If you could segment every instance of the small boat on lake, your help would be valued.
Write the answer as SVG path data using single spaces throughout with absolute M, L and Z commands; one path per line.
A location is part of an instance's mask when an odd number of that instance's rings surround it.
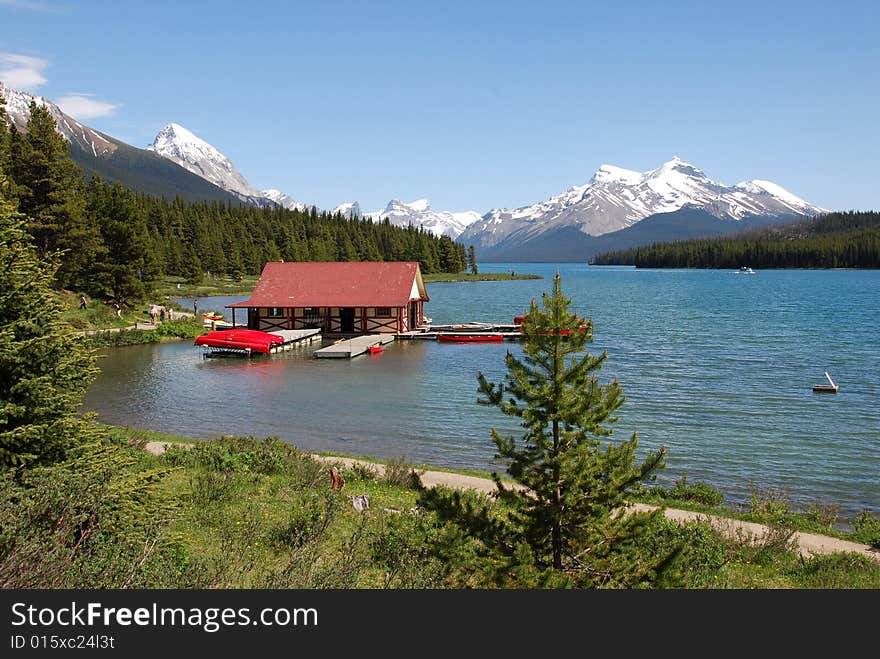
M 736 274 L 756 274 L 754 270 L 752 268 L 745 266 L 741 266 L 736 272 Z
M 384 351 L 384 347 L 382 344 L 378 344 L 369 347 L 369 353 L 372 355 L 380 354 Z
M 438 342 L 460 343 L 475 342 L 502 342 L 505 337 L 501 334 L 440 334 L 437 338 Z

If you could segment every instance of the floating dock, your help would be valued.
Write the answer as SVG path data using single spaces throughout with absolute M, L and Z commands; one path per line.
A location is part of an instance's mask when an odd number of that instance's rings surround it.
M 464 324 L 446 325 L 433 325 L 421 327 L 414 331 L 400 333 L 397 338 L 411 340 L 438 340 L 439 336 L 450 337 L 468 337 L 486 335 L 500 335 L 503 340 L 519 340 L 523 338 L 520 329 L 520 325 L 516 324 L 484 323 L 473 322 Z
M 369 353 L 370 347 L 378 345 L 384 345 L 392 342 L 396 339 L 394 334 L 374 334 L 354 337 L 350 339 L 342 339 L 331 345 L 315 351 L 314 356 L 318 358 L 351 358 L 365 353 Z
M 813 392 L 826 393 L 837 393 L 839 389 L 839 385 L 834 382 L 827 371 L 824 373 L 830 384 L 826 385 L 823 384 L 815 385 L 812 388 Z
M 299 345 L 310 343 L 317 340 L 321 340 L 321 330 L 318 328 L 307 328 L 309 329 L 289 330 L 278 330 L 269 332 L 284 339 L 284 343 L 274 348 L 273 352 L 290 349 Z

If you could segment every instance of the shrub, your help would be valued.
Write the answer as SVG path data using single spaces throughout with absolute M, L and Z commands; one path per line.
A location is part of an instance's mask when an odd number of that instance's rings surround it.
M 718 507 L 724 502 L 724 495 L 718 490 L 705 482 L 699 481 L 689 484 L 685 475 L 676 480 L 671 488 L 654 487 L 645 489 L 641 492 L 647 492 L 651 496 L 661 499 L 688 501 L 712 507 Z
M 412 465 L 406 462 L 405 456 L 390 460 L 385 467 L 383 481 L 392 486 L 416 489 L 421 489 L 420 473 L 415 470 Z
M 841 518 L 841 509 L 839 505 L 833 504 L 826 504 L 816 501 L 807 504 L 804 513 L 807 519 L 814 522 L 819 528 L 833 530 Z
M 298 548 L 308 543 L 317 541 L 324 534 L 340 508 L 340 498 L 332 495 L 328 492 L 321 492 L 312 491 L 303 493 L 292 501 L 290 512 L 284 522 L 270 529 L 267 533 L 267 539 L 273 544 L 279 547 Z
M 878 518 L 868 511 L 864 509 L 857 517 L 853 524 L 853 536 L 859 541 L 870 545 L 875 548 L 880 549 L 880 518 Z

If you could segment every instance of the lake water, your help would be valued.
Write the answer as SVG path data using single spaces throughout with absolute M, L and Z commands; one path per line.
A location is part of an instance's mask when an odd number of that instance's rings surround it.
M 837 504 L 850 518 L 864 508 L 880 512 L 880 271 L 759 271 L 754 276 L 715 270 L 642 270 L 574 264 L 484 264 L 481 271 L 520 271 L 544 275 L 542 280 L 429 284 L 426 311 L 436 324 L 482 321 L 510 322 L 551 286 L 556 270 L 575 310 L 594 319 L 595 339 L 590 352 L 609 352 L 600 380 L 619 379 L 627 398 L 614 425 L 616 439 L 638 430 L 641 448 L 668 447 L 668 467 L 659 481 L 667 483 L 680 476 L 709 482 L 726 493 L 728 503 L 747 502 L 753 489 L 782 489 L 797 503 Z M 318 360 L 310 356 L 317 345 L 263 358 L 204 359 L 200 349 L 187 342 L 108 349 L 101 374 L 87 394 L 85 408 L 98 411 L 101 421 L 203 438 L 219 434 L 276 435 L 306 450 L 326 450 L 461 468 L 500 469 L 489 434 L 491 426 L 518 432 L 518 425 L 497 410 L 477 405 L 476 374 L 481 370 L 494 381 L 504 377 L 504 352 L 521 350 L 519 344 L 440 344 L 429 341 L 398 341 L 379 355 L 346 360 Z M 839 394 L 813 394 L 811 385 L 824 382 L 826 369 L 840 386 Z M 199 299 L 199 311 L 217 308 L 243 297 Z

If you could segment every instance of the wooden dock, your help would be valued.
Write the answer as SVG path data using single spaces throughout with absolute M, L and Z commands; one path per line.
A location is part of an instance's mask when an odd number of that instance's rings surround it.
M 308 328 L 310 329 L 288 330 L 279 330 L 269 333 L 284 338 L 284 343 L 272 349 L 272 353 L 291 349 L 299 345 L 312 342 L 316 340 L 321 340 L 321 330 L 318 328 Z
M 482 323 L 475 322 L 466 324 L 444 325 L 434 325 L 422 327 L 414 331 L 400 333 L 397 338 L 412 340 L 437 340 L 438 336 L 457 336 L 461 337 L 485 334 L 502 335 L 505 340 L 519 340 L 523 338 L 518 325 L 495 323 Z
M 383 345 L 393 342 L 396 338 L 394 334 L 373 334 L 355 337 L 348 339 L 342 339 L 331 345 L 315 351 L 314 356 L 318 358 L 351 358 L 369 352 L 370 347 L 376 345 Z

